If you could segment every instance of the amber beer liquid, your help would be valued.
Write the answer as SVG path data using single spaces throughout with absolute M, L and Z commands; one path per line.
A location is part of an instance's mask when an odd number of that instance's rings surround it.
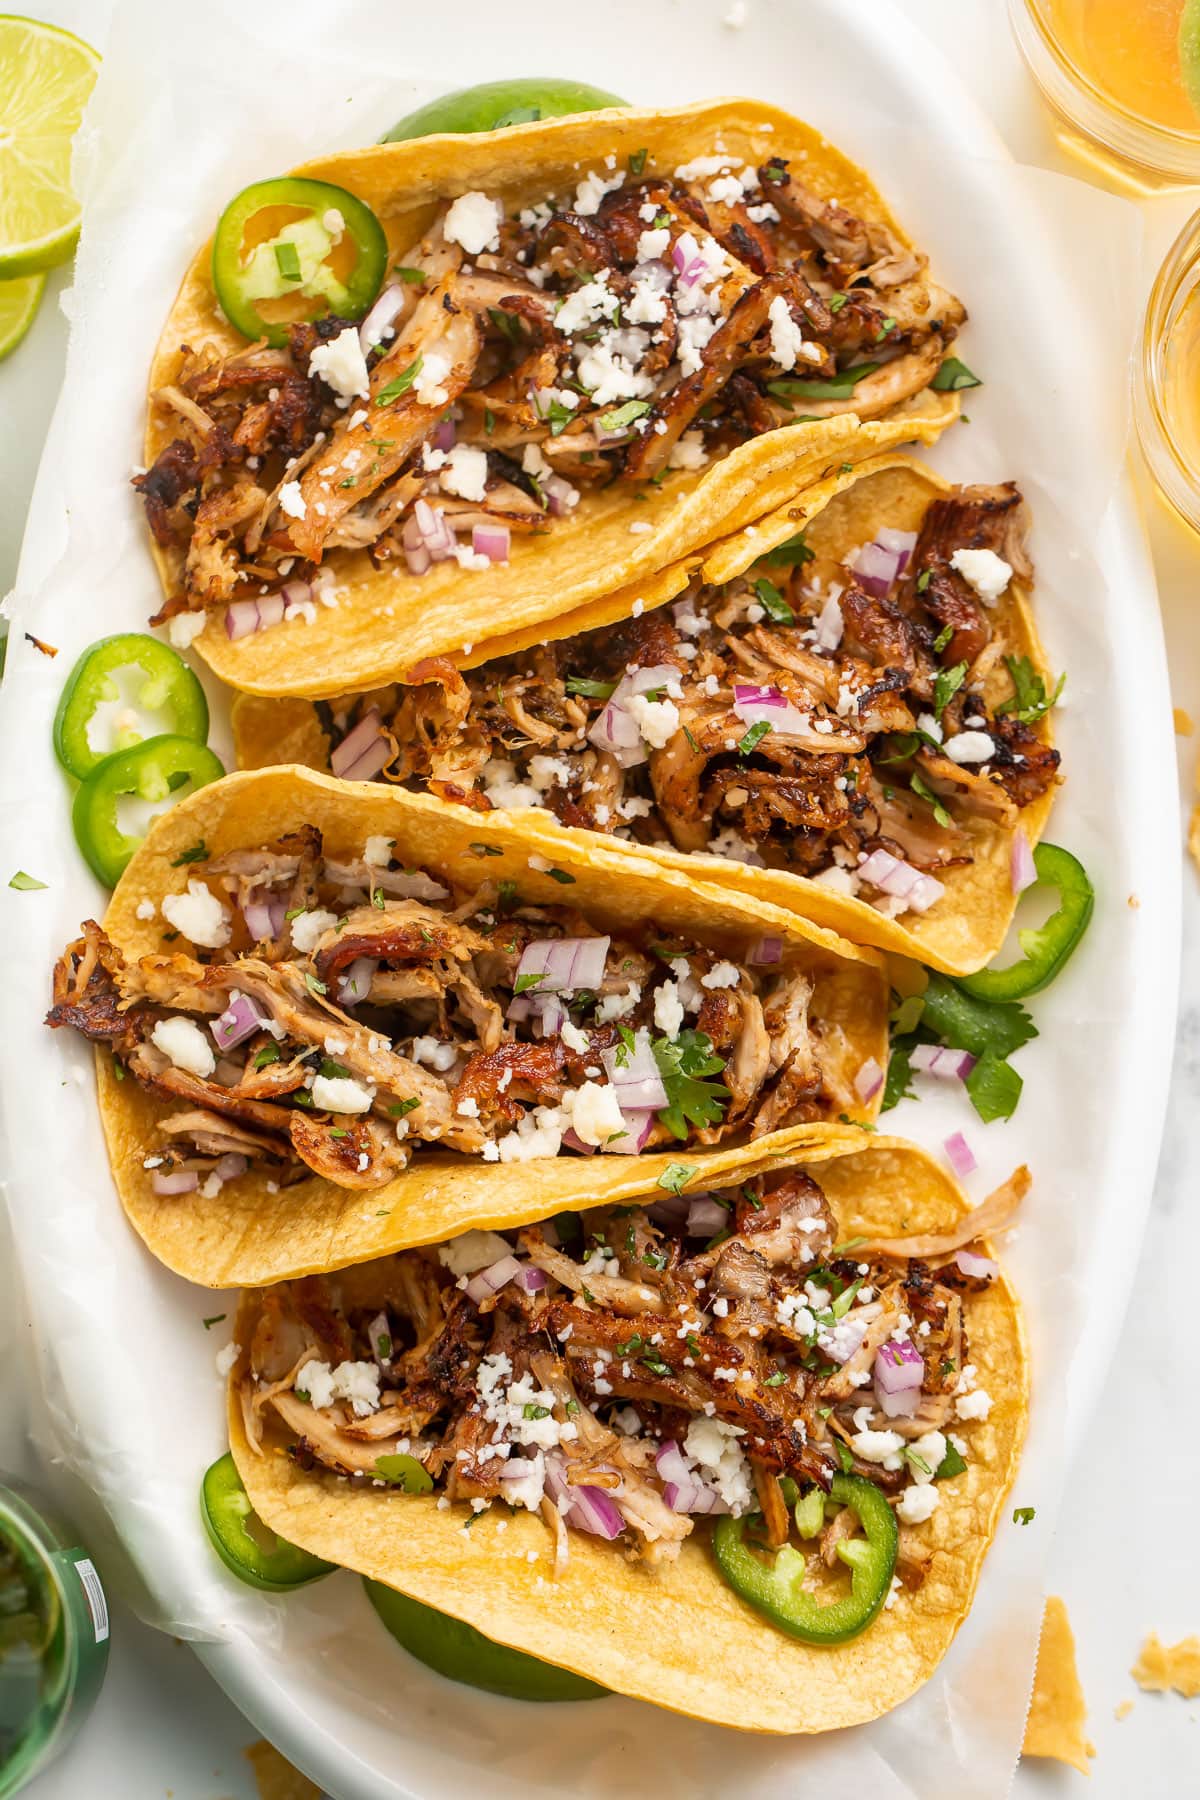
M 1015 35 L 1036 80 L 1066 129 L 1059 134 L 1067 145 L 1095 165 L 1124 178 L 1124 185 L 1149 191 L 1170 183 L 1200 184 L 1200 0 L 1010 0 Z

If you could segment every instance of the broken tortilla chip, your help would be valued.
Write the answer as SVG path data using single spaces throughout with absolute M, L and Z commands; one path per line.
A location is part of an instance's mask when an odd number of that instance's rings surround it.
M 1200 1638 L 1193 1634 L 1172 1645 L 1164 1645 L 1155 1633 L 1150 1633 L 1143 1643 L 1130 1673 L 1144 1691 L 1159 1692 L 1175 1691 L 1190 1700 L 1200 1694 Z
M 274 1746 L 265 1740 L 260 1740 L 245 1750 L 244 1755 L 252 1766 L 260 1800 L 324 1800 L 323 1791 L 286 1760 Z
M 1053 1595 L 1046 1601 L 1030 1708 L 1023 1746 L 1023 1754 L 1058 1760 L 1069 1764 L 1084 1774 L 1089 1774 L 1088 1758 L 1095 1755 L 1095 1749 L 1084 1733 L 1087 1708 L 1077 1669 L 1075 1642 L 1064 1600 Z

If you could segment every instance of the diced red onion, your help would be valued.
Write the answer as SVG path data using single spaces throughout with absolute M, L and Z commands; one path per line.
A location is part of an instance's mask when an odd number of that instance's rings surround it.
M 249 1168 L 249 1160 L 246 1155 L 239 1153 L 226 1153 L 217 1160 L 213 1171 L 222 1183 L 240 1178 Z
M 472 548 L 475 553 L 486 557 L 490 563 L 505 564 L 510 560 L 511 536 L 509 526 L 475 525 L 472 534 Z
M 559 1035 L 568 1016 L 560 1000 L 553 994 L 540 995 L 534 994 L 531 998 L 531 1013 L 533 1034 L 538 1037 L 553 1037 Z
M 690 256 L 684 251 L 680 240 L 676 240 L 671 247 L 671 259 L 678 276 L 680 286 L 691 287 L 701 278 L 707 266 L 704 257 L 695 253 Z
M 440 451 L 447 452 L 454 447 L 456 440 L 456 422 L 452 416 L 447 416 L 440 421 L 430 436 L 433 448 Z
M 562 1136 L 562 1143 L 569 1148 L 584 1155 L 593 1155 L 597 1153 L 599 1146 L 584 1142 L 575 1132 L 573 1128 L 569 1127 Z
M 478 1304 L 489 1298 L 520 1274 L 521 1266 L 515 1257 L 509 1254 L 474 1275 L 468 1282 L 465 1290 L 469 1298 Z
M 280 591 L 279 597 L 287 611 L 312 603 L 314 590 L 310 582 L 299 579 L 287 581 Z M 260 613 L 265 605 L 265 597 L 259 601 Z
M 956 1251 L 954 1260 L 961 1273 L 970 1277 L 991 1281 L 999 1275 L 999 1266 L 995 1261 L 964 1248 Z
M 521 1023 L 530 1019 L 534 1010 L 531 998 L 528 994 L 513 997 L 506 1010 L 506 1020 L 511 1023 Z
M 457 546 L 457 538 L 442 509 L 433 507 L 424 498 L 418 498 L 414 505 L 412 517 L 422 541 L 435 562 L 445 560 L 452 556 Z
M 890 1339 L 877 1350 L 873 1368 L 875 1397 L 882 1411 L 890 1418 L 911 1413 L 916 1394 L 920 1391 L 924 1377 L 924 1362 L 920 1353 L 911 1342 L 901 1339 Z
M 388 1314 L 385 1310 L 378 1313 L 370 1322 L 367 1328 L 367 1334 L 372 1353 L 379 1363 L 390 1361 L 393 1345 L 393 1338 Z
M 859 1098 L 865 1103 L 871 1100 L 883 1085 L 885 1077 L 883 1069 L 876 1059 L 870 1057 L 860 1067 L 855 1077 L 854 1085 Z
M 626 1130 L 624 1135 L 614 1138 L 602 1147 L 605 1152 L 626 1155 L 640 1153 L 650 1133 L 655 1119 L 655 1111 L 626 1110 L 622 1106 L 622 1115 L 625 1121 Z
M 748 960 L 751 965 L 760 966 L 767 966 L 779 963 L 782 957 L 783 939 L 779 934 L 764 934 L 751 949 Z
M 161 1196 L 168 1197 L 194 1191 L 199 1186 L 199 1177 L 195 1170 L 171 1170 L 167 1171 L 155 1169 L 152 1174 L 151 1181 L 154 1192 Z
M 710 1237 L 726 1228 L 729 1222 L 729 1211 L 711 1196 L 701 1195 L 690 1199 L 686 1228 L 689 1235 L 697 1237 Z
M 918 540 L 918 534 L 913 531 L 903 531 L 885 526 L 877 532 L 876 541 L 885 550 L 897 556 L 899 563 L 898 573 L 902 574 L 905 569 Z
M 333 774 L 341 779 L 358 780 L 369 780 L 379 773 L 392 755 L 390 742 L 383 730 L 379 709 L 373 707 L 331 753 L 330 764 Z
M 359 329 L 359 340 L 364 357 L 381 342 L 382 334 L 392 323 L 405 304 L 405 287 L 402 282 L 387 285 L 362 320 Z
M 670 1228 L 681 1227 L 685 1224 L 691 1202 L 687 1196 L 672 1194 L 654 1202 L 646 1208 L 647 1216 L 656 1224 Z
M 896 551 L 887 549 L 881 542 L 872 541 L 861 546 L 851 567 L 858 585 L 866 592 L 876 598 L 886 598 L 902 567 L 901 557 Z
M 961 1132 L 956 1132 L 946 1139 L 943 1146 L 951 1166 L 960 1178 L 964 1178 L 974 1172 L 978 1167 L 978 1162 L 965 1138 Z
M 729 1504 L 710 1485 L 692 1476 L 684 1483 L 666 1482 L 663 1491 L 664 1502 L 672 1511 L 679 1513 L 713 1515 L 729 1513 Z
M 565 1499 L 568 1503 L 564 1517 L 567 1524 L 610 1540 L 615 1539 L 623 1529 L 623 1518 L 607 1490 L 588 1485 L 572 1486 L 566 1479 L 564 1459 L 558 1455 L 548 1455 L 546 1461 L 546 1481 L 548 1489 L 556 1502 Z
M 679 669 L 673 665 L 657 665 L 635 669 L 624 676 L 588 733 L 588 738 L 598 749 L 609 751 L 625 769 L 648 761 L 648 751 L 635 721 L 628 709 L 628 701 L 635 695 L 661 688 L 679 680 Z
M 340 1006 L 356 1006 L 368 998 L 371 984 L 379 968 L 379 960 L 368 957 L 359 957 L 350 964 L 339 980 L 336 997 Z
M 249 997 L 239 994 L 217 1018 L 210 1022 L 210 1029 L 218 1048 L 223 1051 L 232 1049 L 252 1035 L 260 1028 L 264 1015 Z
M 683 1483 L 692 1480 L 694 1473 L 685 1458 L 680 1446 L 675 1438 L 662 1441 L 655 1455 L 655 1465 L 657 1473 L 664 1482 L 669 1481 Z
M 536 984 L 538 995 L 597 989 L 602 984 L 610 937 L 568 937 L 530 941 L 523 952 L 516 973 L 518 977 L 536 974 L 543 978 Z
M 578 502 L 578 492 L 564 476 L 553 474 L 540 480 L 541 488 L 547 499 L 548 509 L 553 516 L 561 516 Z
M 540 1291 L 546 1286 L 547 1277 L 544 1271 L 531 1265 L 522 1265 L 514 1279 L 519 1287 L 524 1291 L 531 1294 Z
M 839 595 L 831 595 L 825 602 L 817 619 L 815 629 L 815 639 L 818 647 L 830 651 L 836 650 L 840 645 L 844 632 L 844 622 Z
M 225 625 L 227 636 L 231 641 L 236 641 L 257 631 L 260 624 L 258 606 L 254 600 L 239 600 L 231 603 L 227 606 L 225 616 Z
M 909 910 L 925 913 L 946 892 L 943 884 L 883 849 L 876 849 L 856 869 L 857 877 L 894 897 L 903 898 Z
M 912 1050 L 910 1060 L 913 1069 L 940 1079 L 964 1082 L 975 1066 L 976 1057 L 965 1051 L 936 1045 L 918 1044 Z
M 1018 895 L 1037 881 L 1037 873 L 1032 850 L 1024 829 L 1018 829 L 1014 834 L 1010 855 L 1010 880 L 1012 892 Z
M 259 597 L 256 603 L 258 608 L 260 629 L 280 624 L 288 610 L 283 591 L 276 591 Z M 308 588 L 306 583 L 296 583 L 287 585 Z
M 734 688 L 734 713 L 746 724 L 770 723 L 776 731 L 784 733 L 809 730 L 809 720 L 775 687 L 737 683 Z
M 623 1112 L 653 1111 L 668 1106 L 668 1096 L 651 1045 L 648 1033 L 640 1032 L 635 1038 L 633 1051 L 622 1045 L 606 1048 L 601 1053 L 601 1060 L 618 1097 Z
M 250 898 L 243 905 L 243 916 L 248 930 L 256 942 L 265 942 L 277 939 L 282 933 L 286 921 L 284 901 L 274 898 L 262 899 Z

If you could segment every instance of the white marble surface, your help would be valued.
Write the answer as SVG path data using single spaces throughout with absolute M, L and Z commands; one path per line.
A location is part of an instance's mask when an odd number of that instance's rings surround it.
M 1149 1800 L 1200 1793 L 1200 1703 L 1142 1694 L 1124 1722 L 1113 1717 L 1118 1702 L 1137 1693 L 1127 1673 L 1143 1635 L 1152 1628 L 1168 1641 L 1200 1628 L 1200 1562 L 1194 1538 L 1200 1451 L 1193 1365 L 1194 1270 L 1200 1265 L 1200 1212 L 1191 1203 L 1189 1168 L 1200 1154 L 1200 912 L 1190 865 L 1186 871 L 1183 990 L 1173 1094 L 1157 1190 L 1128 1317 L 1111 1321 L 1117 1351 L 1104 1399 L 1073 1470 L 1052 1555 L 1051 1588 L 1066 1598 L 1078 1638 L 1081 1672 L 1091 1711 L 1089 1731 L 1098 1748 L 1090 1792 L 1107 1800 L 1137 1793 Z M 92 1720 L 65 1758 L 28 1791 L 37 1800 L 252 1800 L 254 1785 L 242 1753 L 255 1734 L 184 1647 L 153 1633 L 118 1608 L 110 1677 Z M 1004 0 L 899 0 L 915 27 L 937 36 L 1020 160 L 1077 175 L 1079 168 L 1057 145 L 1009 39 Z M 13 578 L 28 496 L 62 368 L 66 326 L 55 300 L 66 278 L 53 276 L 45 305 L 21 351 L 0 368 L 0 593 Z M 1200 720 L 1200 627 L 1193 616 L 1200 583 L 1200 543 L 1158 501 L 1138 472 L 1163 602 L 1175 703 Z M 28 1469 L 15 1351 L 23 1327 L 0 1292 L 0 1469 Z M 1144 287 L 1189 210 L 1188 200 L 1175 196 L 1142 202 L 1145 236 L 1140 275 Z M 1050 1800 L 1077 1787 L 1081 1778 L 1066 1768 L 1025 1762 L 1013 1790 L 1024 1800 Z M 40 0 L 42 14 L 100 42 L 109 0 Z M 1180 740 L 1181 830 L 1190 806 L 1199 740 Z M 1132 1540 L 1134 1511 L 1151 1521 L 1150 1539 Z M 181 28 L 192 29 L 199 15 L 180 6 Z M 755 10 L 804 0 L 749 0 Z

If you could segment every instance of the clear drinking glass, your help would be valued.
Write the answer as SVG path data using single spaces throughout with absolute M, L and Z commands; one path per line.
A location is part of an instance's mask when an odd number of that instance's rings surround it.
M 1070 149 L 1135 191 L 1152 192 L 1169 185 L 1200 185 L 1200 3 L 1196 0 L 1010 0 L 1010 13 L 1016 40 L 1035 80 L 1059 121 L 1059 136 Z

